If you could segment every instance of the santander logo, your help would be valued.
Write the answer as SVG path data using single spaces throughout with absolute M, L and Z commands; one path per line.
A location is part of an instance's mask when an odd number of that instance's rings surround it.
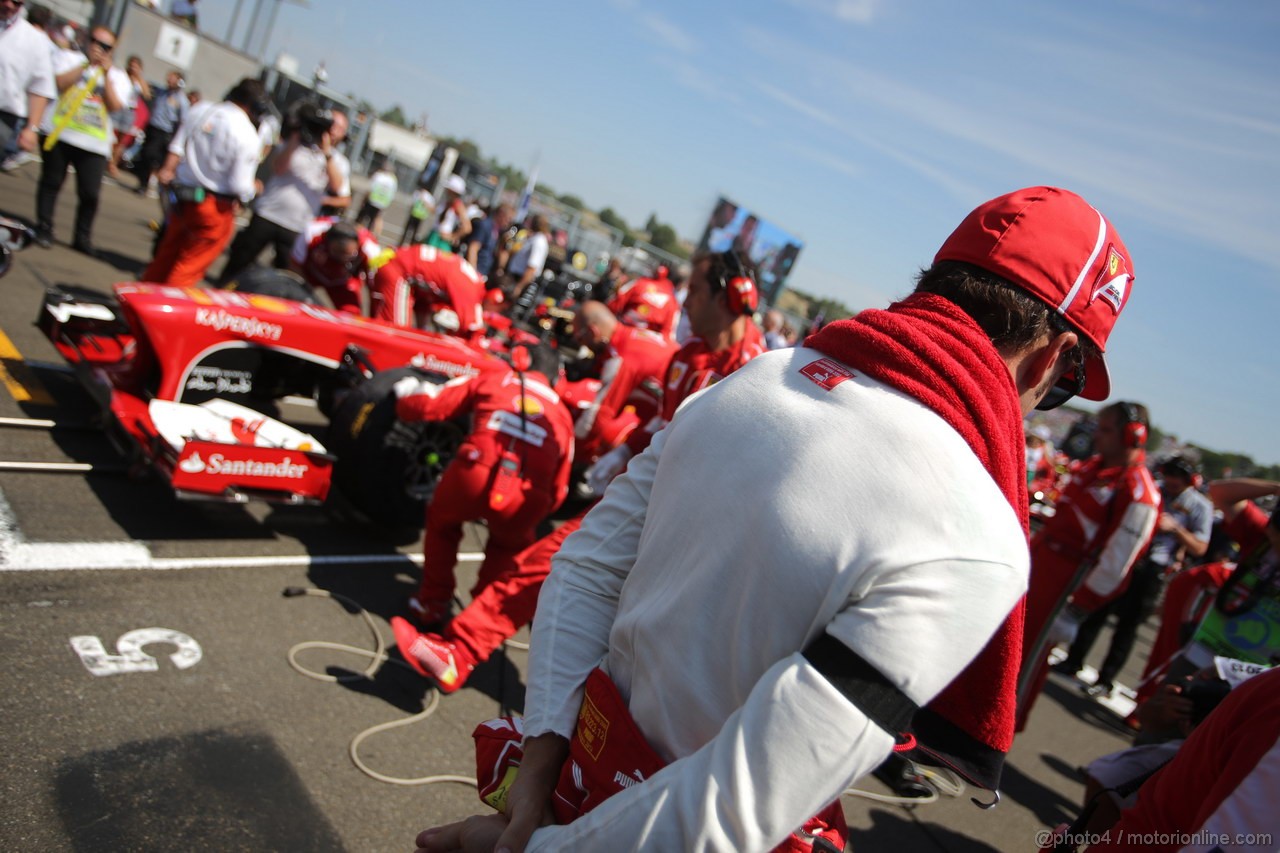
M 195 474 L 207 473 L 212 475 L 257 477 L 283 479 L 302 479 L 309 469 L 309 465 L 295 463 L 290 456 L 285 456 L 277 462 L 241 459 L 228 459 L 223 453 L 211 453 L 206 462 L 198 453 L 193 453 L 177 465 L 184 473 Z

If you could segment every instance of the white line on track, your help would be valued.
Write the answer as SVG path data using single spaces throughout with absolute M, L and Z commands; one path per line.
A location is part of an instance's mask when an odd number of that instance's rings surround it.
M 138 542 L 28 542 L 19 529 L 10 506 L 0 491 L 0 572 L 33 571 L 97 571 L 118 570 L 167 571 L 226 568 L 267 568 L 410 563 L 422 565 L 422 554 L 362 554 L 316 555 L 154 558 L 147 546 Z M 459 562 L 479 562 L 485 556 L 479 552 L 459 553 Z

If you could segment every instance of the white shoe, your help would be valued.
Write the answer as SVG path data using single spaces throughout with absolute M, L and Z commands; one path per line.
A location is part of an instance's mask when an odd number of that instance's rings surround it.
M 0 169 L 7 172 L 15 170 L 31 162 L 36 162 L 41 159 L 37 154 L 25 151 L 19 151 L 6 159 L 0 165 Z

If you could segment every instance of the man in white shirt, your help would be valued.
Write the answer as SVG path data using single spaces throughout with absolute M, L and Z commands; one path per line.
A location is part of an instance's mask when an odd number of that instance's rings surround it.
M 125 71 L 111 65 L 117 36 L 106 27 L 94 27 L 87 36 L 84 53 L 73 51 L 62 52 L 54 60 L 55 78 L 60 95 L 52 114 L 44 123 L 49 129 L 44 143 L 41 175 L 36 198 L 37 242 L 47 249 L 52 243 L 54 209 L 69 166 L 75 167 L 78 202 L 72 248 L 91 256 L 96 256 L 91 237 L 93 222 L 97 211 L 101 184 L 115 139 L 109 114 L 124 107 L 133 85 Z
M 35 152 L 37 145 L 36 129 L 41 122 L 47 105 L 57 94 L 51 58 L 52 45 L 47 36 L 22 17 L 23 0 L 0 0 L 0 151 L 6 150 L 15 135 L 20 151 Z
M 320 211 L 327 187 L 341 187 L 344 182 L 340 162 L 335 159 L 332 134 L 335 118 L 329 111 L 305 102 L 297 110 L 292 127 L 266 164 L 271 176 L 254 205 L 254 213 L 250 223 L 237 234 L 232 243 L 228 259 L 219 277 L 219 284 L 227 284 L 254 262 L 265 247 L 272 244 L 275 253 L 273 265 L 280 269 L 288 269 L 290 253 L 298 237 Z
M 416 839 L 422 849 L 597 850 L 816 850 L 814 835 L 842 850 L 848 835 L 837 802 L 842 791 L 900 747 L 948 751 L 923 731 L 920 718 L 938 714 L 975 742 L 970 710 L 1001 718 L 994 701 L 1011 699 L 1017 668 L 1020 610 L 1029 570 L 1022 418 L 1033 407 L 1059 404 L 1076 393 L 1103 397 L 1111 390 L 1101 351 L 1130 289 L 1132 265 L 1112 225 L 1075 193 L 1037 186 L 988 201 L 964 219 L 904 301 L 830 325 L 797 348 L 767 353 L 683 404 L 645 452 L 633 458 L 558 553 L 539 599 L 531 643 L 523 761 L 505 800 L 507 813 L 427 830 Z M 1012 742 L 1012 715 L 1000 719 L 1002 747 Z M 560 825 L 542 825 L 549 810 Z
M 523 292 L 543 271 L 549 250 L 549 240 L 550 228 L 544 216 L 540 214 L 535 214 L 530 218 L 528 236 L 519 250 L 515 252 L 508 263 L 507 274 L 515 281 L 514 296 L 519 297 Z
M 172 189 L 177 201 L 171 212 L 154 258 L 142 275 L 142 280 L 187 287 L 197 284 L 231 239 L 236 212 L 253 198 L 259 150 L 254 120 L 266 108 L 267 100 L 261 82 L 247 77 L 229 92 L 224 103 L 192 110 L 171 143 L 165 163 L 157 175 L 160 183 Z

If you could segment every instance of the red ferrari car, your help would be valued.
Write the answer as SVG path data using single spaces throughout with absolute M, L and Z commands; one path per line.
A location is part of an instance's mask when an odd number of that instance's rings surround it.
M 466 423 L 402 423 L 395 417 L 392 384 L 411 371 L 439 382 L 465 374 L 508 369 L 500 357 L 446 335 L 402 328 L 269 293 L 309 297 L 282 273 L 262 271 L 258 282 L 244 276 L 237 291 L 130 283 L 115 285 L 113 297 L 65 286 L 47 291 L 37 323 L 79 375 L 104 412 L 110 431 L 121 450 L 162 475 L 180 496 L 241 502 L 253 498 L 300 505 L 325 501 L 332 483 L 365 518 L 389 529 L 421 526 L 424 502 L 466 431 Z M 277 401 L 290 394 L 313 398 L 330 423 L 322 438 L 277 420 Z

